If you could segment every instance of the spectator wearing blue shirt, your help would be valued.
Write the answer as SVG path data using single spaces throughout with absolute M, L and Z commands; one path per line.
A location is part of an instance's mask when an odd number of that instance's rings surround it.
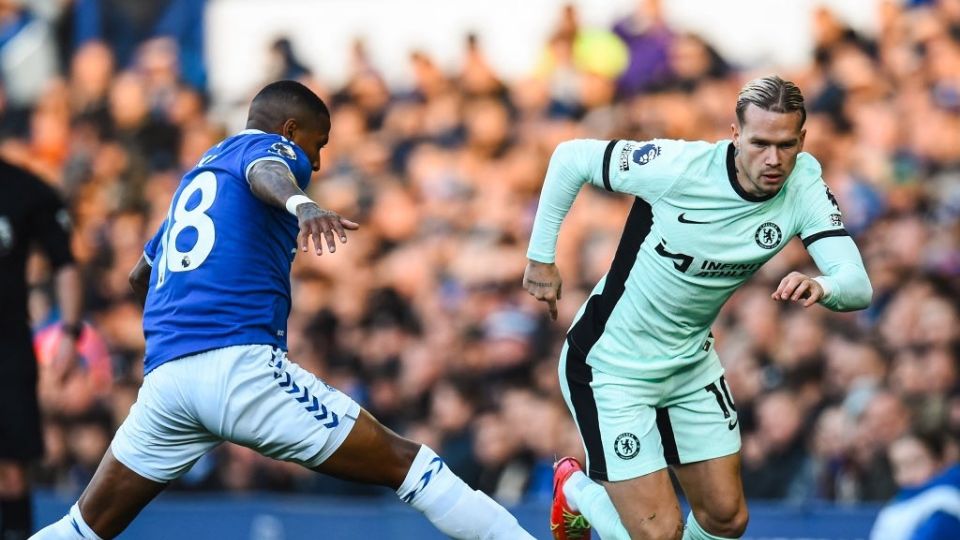
M 941 433 L 931 434 L 909 434 L 895 441 L 889 449 L 889 457 L 893 467 L 895 480 L 901 489 L 895 497 L 879 514 L 871 534 L 871 540 L 933 540 L 949 538 L 960 538 L 960 466 L 956 462 L 956 450 Z

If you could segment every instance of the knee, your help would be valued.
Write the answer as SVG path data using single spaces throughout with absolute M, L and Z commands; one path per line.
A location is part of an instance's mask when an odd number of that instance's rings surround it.
M 694 514 L 701 527 L 711 534 L 718 536 L 730 538 L 739 538 L 745 533 L 749 519 L 749 514 L 745 503 L 741 499 L 738 503 L 728 504 L 719 504 L 699 513 Z
M 654 514 L 642 519 L 634 520 L 625 520 L 624 525 L 631 539 L 656 540 L 681 540 L 683 535 L 683 523 L 680 517 L 679 512 L 675 515 L 670 515 L 658 516 Z
M 749 517 L 748 511 L 745 505 L 741 505 L 735 513 L 725 520 L 718 523 L 717 530 L 714 534 L 731 538 L 739 538 L 744 535 L 748 525 Z

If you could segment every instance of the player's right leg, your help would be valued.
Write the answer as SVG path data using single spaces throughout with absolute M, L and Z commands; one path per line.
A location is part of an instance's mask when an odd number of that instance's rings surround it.
M 587 458 L 587 472 L 573 471 L 558 487 L 573 514 L 582 513 L 602 539 L 680 540 L 683 531 L 683 523 L 678 502 L 669 478 L 655 409 L 651 403 L 657 397 L 645 395 L 643 385 L 631 384 L 631 381 L 596 372 L 587 364 L 585 354 L 568 343 L 564 344 L 559 366 L 560 386 L 583 440 Z M 563 532 L 563 523 L 552 523 L 555 538 L 562 540 L 575 537 Z
M 511 514 L 483 493 L 470 489 L 430 448 L 402 438 L 383 426 L 349 397 L 327 385 L 286 358 L 285 354 L 262 347 L 250 347 L 231 365 L 226 402 L 230 407 L 201 411 L 201 417 L 209 429 L 225 439 L 254 448 L 266 456 L 298 463 L 319 472 L 352 481 L 381 485 L 394 489 L 402 500 L 421 512 L 442 532 L 457 539 L 514 540 L 532 539 Z

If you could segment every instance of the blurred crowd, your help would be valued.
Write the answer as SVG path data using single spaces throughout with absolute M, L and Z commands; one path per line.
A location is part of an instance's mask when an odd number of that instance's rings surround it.
M 482 37 L 467 36 L 459 68 L 446 72 L 423 50 L 409 55 L 410 88 L 389 87 L 359 40 L 352 49 L 349 82 L 336 88 L 298 56 L 295 34 L 275 41 L 263 82 L 294 77 L 319 92 L 332 107 L 333 132 L 308 194 L 323 205 L 363 225 L 335 255 L 296 257 L 289 336 L 290 358 L 356 399 L 390 428 L 434 447 L 465 481 L 507 502 L 548 499 L 555 455 L 582 455 L 579 437 L 560 396 L 555 368 L 563 333 L 588 292 L 607 270 L 632 201 L 591 188 L 582 191 L 562 229 L 557 258 L 565 283 L 558 323 L 520 287 L 527 242 L 547 161 L 557 143 L 574 137 L 728 139 L 738 90 L 747 79 L 769 73 L 732 65 L 706 40 L 669 26 L 655 0 L 643 0 L 611 28 L 585 28 L 575 7 L 562 8 L 535 71 L 514 81 L 501 78 L 484 55 Z M 859 35 L 826 8 L 814 13 L 815 54 L 808 65 L 779 73 L 803 89 L 809 114 L 805 149 L 818 158 L 866 263 L 876 293 L 870 310 L 847 314 L 779 305 L 768 297 L 789 270 L 814 268 L 801 243 L 795 240 L 731 299 L 713 329 L 740 417 L 747 496 L 790 500 L 883 501 L 898 490 L 888 448 L 915 430 L 960 436 L 960 279 L 960 0 L 932 2 L 882 2 L 877 35 Z M 227 135 L 218 104 L 184 74 L 183 40 L 146 33 L 125 58 L 118 58 L 110 32 L 78 34 L 80 8 L 56 13 L 49 37 L 61 60 L 32 95 L 2 103 L 0 156 L 29 168 L 61 190 L 76 225 L 72 246 L 84 275 L 86 320 L 81 364 L 63 380 L 40 377 L 47 455 L 36 471 L 42 485 L 73 491 L 84 486 L 137 393 L 142 376 L 141 314 L 126 277 L 164 216 L 179 180 L 205 150 Z M 200 461 L 173 489 L 378 495 L 386 491 L 341 483 L 227 443 Z M 57 320 L 48 274 L 39 259 L 31 265 L 31 308 L 38 330 Z M 2 3 L 0 25 L 4 31 L 37 14 Z M 49 331 L 38 338 L 39 355 L 57 336 Z

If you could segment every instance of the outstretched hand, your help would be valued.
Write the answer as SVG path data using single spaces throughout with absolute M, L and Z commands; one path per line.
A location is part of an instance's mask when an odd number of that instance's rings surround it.
M 335 238 L 339 238 L 340 242 L 345 244 L 347 240 L 346 230 L 358 230 L 360 225 L 342 217 L 335 212 L 323 209 L 314 203 L 303 203 L 296 208 L 300 231 L 297 243 L 304 253 L 308 251 L 310 237 L 313 240 L 317 255 L 322 255 L 322 249 L 321 234 L 325 237 L 326 244 L 329 252 L 333 254 L 336 250 Z
M 777 289 L 771 296 L 774 300 L 781 301 L 789 301 L 800 302 L 803 307 L 807 308 L 817 303 L 824 295 L 824 291 L 820 283 L 808 276 L 802 273 L 794 271 L 782 279 Z
M 523 279 L 523 286 L 536 299 L 547 303 L 552 321 L 558 318 L 557 302 L 562 296 L 562 282 L 559 271 L 556 265 L 552 263 L 542 263 L 530 260 L 526 267 Z

